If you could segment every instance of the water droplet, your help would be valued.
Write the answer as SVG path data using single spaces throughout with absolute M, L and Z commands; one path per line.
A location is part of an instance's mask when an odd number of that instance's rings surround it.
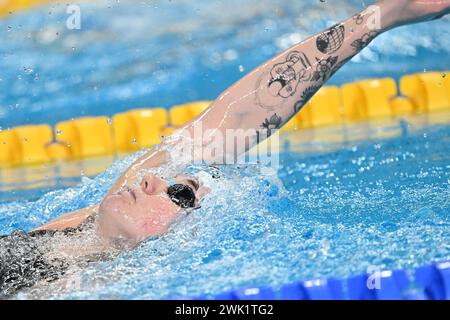
M 236 50 L 229 49 L 224 52 L 223 57 L 224 59 L 229 61 L 236 60 L 238 58 L 238 54 Z
M 108 124 L 112 124 L 112 119 L 111 118 L 107 118 L 107 122 Z
M 29 74 L 33 73 L 33 69 L 30 67 L 23 67 L 25 73 L 28 74 Z
M 134 137 L 132 140 L 132 144 L 136 144 L 137 141 Z
M 424 67 L 423 72 L 427 72 L 427 69 L 425 68 Z
M 446 73 L 442 73 L 442 78 L 445 78 L 446 77 Z
M 56 132 L 58 136 L 61 135 L 61 130 L 59 129 L 58 128 Z
M 243 65 L 239 65 L 239 70 L 240 72 L 244 72 L 245 70 L 244 66 Z

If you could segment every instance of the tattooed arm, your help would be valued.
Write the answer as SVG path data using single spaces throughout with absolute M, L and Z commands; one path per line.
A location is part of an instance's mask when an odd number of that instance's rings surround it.
M 198 151 L 206 146 L 219 136 L 226 137 L 226 130 L 254 130 L 254 137 L 247 142 L 245 150 L 253 146 L 289 121 L 308 101 L 317 91 L 337 70 L 369 44 L 378 34 L 397 26 L 419 21 L 437 18 L 449 12 L 450 1 L 416 0 L 401 0 L 391 1 L 387 0 L 378 3 L 344 21 L 333 26 L 321 33 L 311 37 L 287 50 L 258 67 L 228 89 L 202 114 L 184 127 L 197 142 L 199 137 L 194 134 L 196 128 L 203 133 L 203 140 Z M 203 152 L 201 160 L 221 161 L 220 157 L 208 158 Z M 236 153 L 235 145 L 231 151 L 223 142 L 226 154 Z

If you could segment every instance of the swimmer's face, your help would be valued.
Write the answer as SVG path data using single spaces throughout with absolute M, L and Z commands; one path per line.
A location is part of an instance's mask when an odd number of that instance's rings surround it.
M 129 186 L 125 185 L 113 194 L 106 197 L 99 206 L 98 227 L 99 234 L 104 238 L 113 242 L 117 240 L 124 240 L 129 245 L 133 246 L 149 237 L 159 236 L 166 232 L 174 220 L 178 218 L 183 211 L 190 207 L 198 207 L 200 198 L 210 190 L 205 187 L 201 187 L 198 182 L 194 177 L 186 175 L 179 175 L 174 178 L 175 187 L 170 187 L 169 182 L 163 178 L 153 175 L 145 175 L 140 182 Z

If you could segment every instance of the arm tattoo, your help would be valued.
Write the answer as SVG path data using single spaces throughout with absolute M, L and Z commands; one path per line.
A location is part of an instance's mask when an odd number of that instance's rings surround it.
M 340 61 L 337 54 L 333 55 L 341 48 L 344 42 L 345 32 L 344 24 L 340 23 L 333 26 L 316 37 L 315 41 L 317 49 L 327 57 L 315 57 L 315 61 L 312 60 L 303 52 L 295 50 L 289 52 L 283 62 L 274 64 L 270 70 L 261 75 L 257 83 L 256 104 L 267 110 L 275 110 L 284 107 L 289 107 L 292 102 L 288 99 L 296 94 L 300 83 L 310 83 L 308 87 L 304 86 L 300 98 L 294 105 L 294 111 L 298 112 L 318 90 L 322 84 L 328 80 L 340 67 L 353 57 L 353 55 Z M 352 42 L 351 46 L 356 53 L 365 47 L 376 37 L 378 33 L 374 31 L 369 31 L 360 38 Z M 280 120 L 279 125 L 281 125 L 281 119 L 275 113 L 271 118 L 266 120 L 261 127 L 269 131 L 269 135 L 273 126 L 277 127 L 278 117 Z M 361 14 L 356 14 L 353 18 L 358 25 L 364 23 L 364 16 Z
M 341 24 L 333 26 L 326 31 L 319 35 L 316 39 L 316 45 L 319 51 L 326 54 L 331 54 L 337 51 L 342 46 L 344 39 L 345 27 Z
M 296 102 L 294 106 L 294 112 L 296 113 L 308 102 L 321 87 L 321 86 L 316 85 L 318 86 L 311 86 L 305 89 L 305 90 L 302 94 L 299 101 Z
M 361 38 L 356 40 L 352 42 L 351 46 L 353 47 L 356 52 L 358 52 L 365 48 L 377 35 L 378 33 L 375 31 L 371 31 L 369 32 L 364 34 Z
M 311 64 L 307 56 L 303 52 L 293 51 L 288 54 L 285 62 L 274 65 L 270 73 L 270 79 L 268 83 L 268 87 L 278 88 L 276 93 L 281 97 L 286 98 L 291 96 L 295 94 L 299 81 L 303 79 L 307 69 L 311 68 Z
M 312 66 L 310 61 L 304 53 L 296 51 L 292 51 L 287 55 L 286 62 L 275 64 L 270 72 L 270 78 L 268 82 L 268 87 L 270 91 L 275 91 L 276 95 L 283 98 L 287 98 L 292 96 L 296 93 L 298 85 L 301 82 L 322 80 L 323 81 L 327 80 L 333 67 L 337 63 L 338 57 L 336 56 L 330 56 L 325 59 L 316 58 L 317 63 L 316 70 L 312 71 Z
M 261 124 L 261 128 L 268 130 L 272 130 L 279 129 L 281 126 L 282 122 L 282 118 L 280 117 L 275 113 L 275 114 L 270 117 L 270 119 L 268 119 L 266 118 L 264 122 Z
M 277 130 L 282 127 L 282 118 L 275 113 L 268 119 L 266 118 L 264 122 L 260 126 L 262 130 L 261 131 L 257 130 L 256 132 L 257 136 L 257 142 L 259 143 L 261 140 L 262 133 L 264 138 L 268 138 L 272 135 L 272 131 Z
M 362 14 L 360 13 L 357 14 L 352 17 L 357 25 L 361 25 L 364 21 L 364 18 Z
M 329 56 L 328 58 L 320 60 L 317 57 L 316 59 L 318 63 L 316 69 L 312 74 L 310 79 L 308 80 L 313 81 L 318 81 L 320 80 L 324 82 L 329 78 L 334 67 L 338 60 L 337 56 L 331 57 L 333 56 Z

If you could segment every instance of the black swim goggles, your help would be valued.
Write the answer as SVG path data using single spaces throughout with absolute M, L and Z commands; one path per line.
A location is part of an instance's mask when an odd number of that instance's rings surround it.
M 195 194 L 193 190 L 189 185 L 183 184 L 176 184 L 178 183 L 169 185 L 167 190 L 167 194 L 171 200 L 181 208 L 194 208 L 196 204 L 196 199 Z

